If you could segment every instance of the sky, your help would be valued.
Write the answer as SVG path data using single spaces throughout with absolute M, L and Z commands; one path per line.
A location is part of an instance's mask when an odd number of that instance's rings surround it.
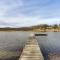
M 60 0 L 0 0 L 0 27 L 20 27 L 29 26 L 41 24 L 59 24 L 60 22 Z

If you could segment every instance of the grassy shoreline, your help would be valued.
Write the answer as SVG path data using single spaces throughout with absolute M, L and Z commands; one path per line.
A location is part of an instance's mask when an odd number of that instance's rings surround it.
M 26 31 L 22 30 L 0 30 L 2 32 L 10 32 L 19 31 L 28 32 L 32 31 L 30 32 L 60 32 L 60 28 L 59 30 L 57 29 L 49 29 L 51 30 L 48 29 L 44 30 L 38 29 L 35 29 L 31 30 L 24 30 Z

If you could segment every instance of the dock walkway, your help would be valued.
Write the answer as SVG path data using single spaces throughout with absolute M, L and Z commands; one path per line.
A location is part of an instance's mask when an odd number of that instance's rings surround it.
M 44 59 L 41 52 L 40 48 L 36 39 L 37 38 L 31 37 L 27 40 L 27 41 L 22 53 L 19 59 L 20 60 L 44 60 Z

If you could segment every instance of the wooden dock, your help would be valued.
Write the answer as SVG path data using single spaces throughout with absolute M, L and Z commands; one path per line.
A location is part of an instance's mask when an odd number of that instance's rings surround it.
M 29 39 L 27 41 L 22 53 L 19 59 L 20 60 L 44 60 L 44 59 L 39 46 L 37 41 L 35 37 L 29 37 Z

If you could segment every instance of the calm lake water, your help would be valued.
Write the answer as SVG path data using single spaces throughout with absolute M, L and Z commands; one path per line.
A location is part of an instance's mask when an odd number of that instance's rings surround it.
M 22 50 L 23 47 L 23 48 L 28 38 L 30 33 L 32 33 L 32 32 L 19 32 L 19 31 L 16 31 L 16 32 L 0 32 L 0 51 L 9 51 L 9 52 L 14 52 L 17 53 L 18 57 L 20 54 L 18 54 L 18 53 L 20 53 L 20 50 Z M 48 55 L 49 53 L 54 53 L 55 52 L 55 53 L 59 53 L 60 52 L 60 32 L 43 32 L 47 34 L 47 36 L 36 36 L 38 43 L 45 58 L 45 60 L 48 60 Z M 36 32 L 33 32 L 33 33 L 36 33 Z M 5 59 L 7 55 L 5 56 Z M 41 33 L 41 32 L 38 32 Z M 14 56 L 14 53 L 13 56 Z M 17 53 L 17 52 L 19 52 Z M 0 56 L 2 56 L 0 55 Z M 3 53 L 3 52 L 2 53 Z M 3 54 L 2 55 L 3 55 Z M 10 54 L 11 55 L 11 54 Z M 1 57 L 0 58 L 1 58 Z

